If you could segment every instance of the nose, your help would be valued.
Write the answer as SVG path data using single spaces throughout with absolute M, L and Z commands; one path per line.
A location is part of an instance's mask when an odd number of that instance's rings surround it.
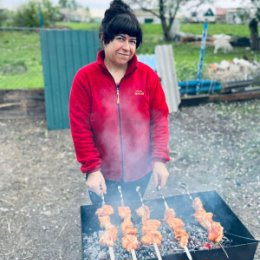
M 129 50 L 130 48 L 130 44 L 128 39 L 126 39 L 123 44 L 123 48 Z

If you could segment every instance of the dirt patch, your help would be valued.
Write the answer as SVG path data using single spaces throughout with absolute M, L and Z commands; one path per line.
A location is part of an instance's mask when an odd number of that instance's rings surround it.
M 79 166 L 76 162 L 69 130 L 53 131 L 47 131 L 45 121 L 41 120 L 23 119 L 19 120 L 0 120 L 0 195 L 0 259 L 6 260 L 13 259 L 55 260 L 60 259 L 75 260 L 81 258 L 81 248 L 79 207 L 83 204 L 89 204 L 89 199 L 86 193 L 84 179 L 79 171 Z M 170 144 L 172 159 L 168 166 L 171 173 L 168 185 L 164 192 L 168 196 L 184 193 L 178 183 L 183 181 L 188 184 L 190 192 L 212 190 L 216 190 L 226 201 L 232 209 L 255 237 L 260 239 L 260 210 L 259 206 L 260 186 L 259 166 L 260 162 L 260 100 L 246 102 L 209 104 L 192 107 L 184 107 L 177 113 L 170 116 L 171 139 Z M 150 184 L 148 191 L 150 198 L 155 198 L 159 196 Z M 260 259 L 259 248 L 254 260 Z

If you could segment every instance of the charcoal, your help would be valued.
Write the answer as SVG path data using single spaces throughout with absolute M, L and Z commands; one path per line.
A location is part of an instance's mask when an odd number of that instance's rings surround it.
M 83 260 L 101 260 L 110 259 L 108 251 L 108 248 L 104 246 L 99 243 L 99 234 L 101 232 L 94 232 L 91 234 L 83 234 Z M 212 242 L 208 241 L 208 235 L 206 230 L 199 226 L 194 224 L 187 224 L 186 229 L 189 234 L 189 238 L 188 249 L 191 251 L 219 248 L 219 245 Z M 178 242 L 174 237 L 174 233 L 171 231 L 166 223 L 162 222 L 160 229 L 163 237 L 162 243 L 159 248 L 160 252 L 162 256 L 170 255 L 181 252 L 185 251 L 179 247 Z M 139 249 L 135 251 L 138 260 L 145 260 L 149 259 L 156 258 L 155 250 L 154 250 L 153 246 L 147 246 L 141 244 Z M 121 241 L 122 235 L 120 231 L 118 238 L 114 247 L 114 252 L 117 259 L 127 260 L 131 259 L 131 254 L 122 248 L 120 241 Z M 232 241 L 226 237 L 224 237 L 222 242 L 221 242 L 224 247 L 232 245 Z M 141 223 L 137 223 L 136 226 L 138 230 L 141 230 Z M 139 232 L 137 236 L 139 241 L 141 240 L 142 233 L 141 235 Z M 120 230 L 120 226 L 118 226 L 118 230 Z

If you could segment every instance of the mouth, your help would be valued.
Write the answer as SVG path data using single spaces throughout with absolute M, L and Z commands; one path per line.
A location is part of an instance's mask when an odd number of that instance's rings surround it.
M 130 57 L 130 54 L 122 53 L 117 53 L 121 56 L 128 57 Z

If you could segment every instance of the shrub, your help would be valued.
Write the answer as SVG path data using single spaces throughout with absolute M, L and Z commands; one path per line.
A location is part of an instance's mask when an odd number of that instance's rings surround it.
M 60 15 L 58 8 L 53 6 L 49 0 L 44 0 L 39 4 L 36 3 L 31 0 L 26 4 L 22 5 L 18 10 L 14 17 L 14 26 L 25 27 L 39 27 L 40 25 L 40 14 L 43 20 L 44 26 L 48 26 L 52 24 L 59 19 Z

